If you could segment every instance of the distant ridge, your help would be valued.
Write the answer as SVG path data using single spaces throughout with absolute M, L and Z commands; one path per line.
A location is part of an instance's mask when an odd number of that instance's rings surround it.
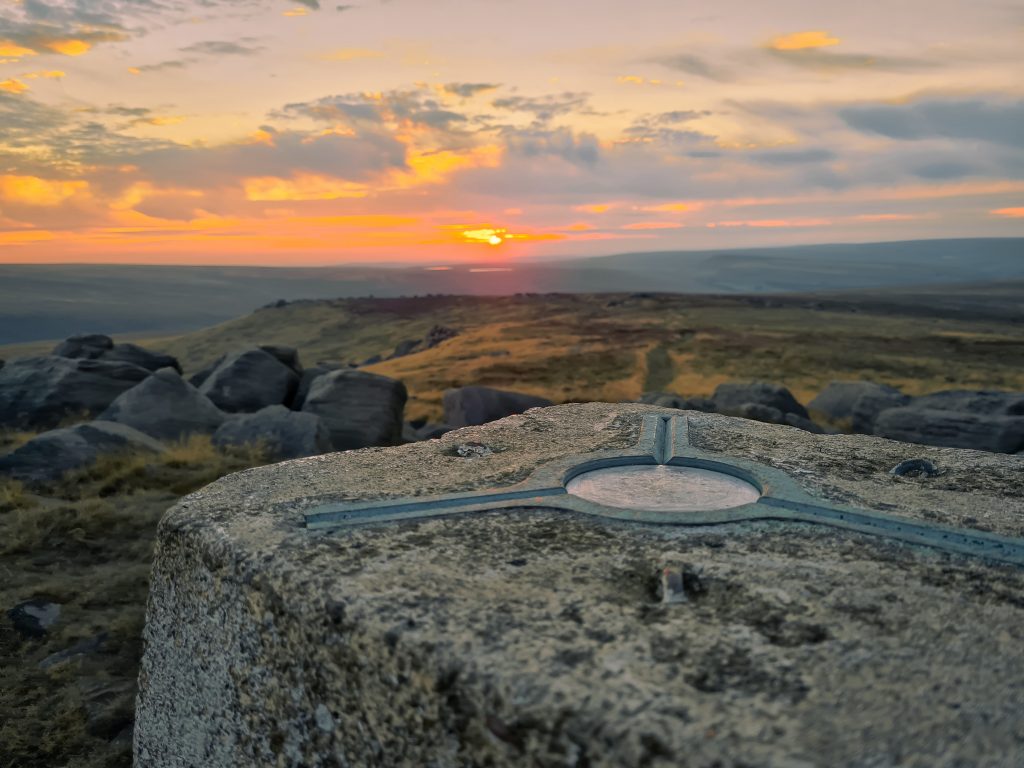
M 79 265 L 0 265 L 0 345 L 58 338 L 81 332 L 101 332 L 110 334 L 183 332 L 222 322 L 277 300 L 438 294 L 507 295 L 516 293 L 656 291 L 682 293 L 760 294 L 885 289 L 1024 279 L 1024 238 L 982 238 L 693 251 L 645 252 L 560 261 L 489 262 L 459 265 L 443 270 L 409 267 L 336 266 L 319 268 Z M 473 271 L 506 266 L 510 271 Z

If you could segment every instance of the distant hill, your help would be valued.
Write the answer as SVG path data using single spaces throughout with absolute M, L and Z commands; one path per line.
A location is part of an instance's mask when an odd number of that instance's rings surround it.
M 241 315 L 274 301 L 368 296 L 389 297 L 435 294 L 464 295 L 511 295 L 517 293 L 586 293 L 656 291 L 695 294 L 748 294 L 900 288 L 1024 278 L 1024 238 L 910 241 L 906 242 L 689 252 L 631 253 L 568 261 L 502 263 L 497 261 L 442 269 L 379 267 L 290 268 L 81 265 L 0 265 L 0 345 L 63 337 L 76 333 L 155 334 L 196 330 Z

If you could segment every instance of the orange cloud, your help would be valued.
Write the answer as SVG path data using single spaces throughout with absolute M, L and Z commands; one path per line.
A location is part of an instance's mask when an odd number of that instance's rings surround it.
M 1007 208 L 996 209 L 989 212 L 992 215 L 1013 218 L 1024 218 L 1024 207 L 1009 207 Z
M 282 15 L 288 17 L 301 17 L 306 16 L 309 12 L 307 8 L 301 7 L 297 7 L 283 12 Z
M 62 40 L 55 40 L 45 43 L 45 47 L 53 51 L 64 55 L 76 57 L 87 53 L 92 47 L 92 43 L 77 39 L 64 39 Z
M 295 201 L 328 200 L 343 198 L 358 198 L 365 197 L 369 190 L 366 185 L 326 176 L 310 174 L 295 174 L 291 179 L 276 177 L 252 177 L 243 180 L 243 187 L 247 199 L 251 201 Z
M 54 206 L 59 204 L 78 193 L 87 191 L 90 185 L 85 181 L 68 181 L 48 180 L 32 176 L 5 175 L 0 177 L 0 197 L 11 202 L 40 206 Z
M 17 44 L 10 41 L 0 41 L 0 57 L 22 58 L 22 57 L 38 55 L 36 51 Z
M 837 38 L 824 31 L 815 30 L 794 33 L 777 37 L 771 41 L 770 47 L 775 50 L 785 51 L 818 48 L 838 45 L 841 41 Z
M 642 207 L 641 210 L 652 212 L 689 212 L 701 210 L 704 204 L 700 202 L 674 202 Z
M 0 232 L 0 245 L 5 246 L 9 245 L 12 246 L 22 245 L 45 241 L 53 240 L 55 236 L 52 232 L 41 230 L 29 230 L 25 231 Z
M 460 170 L 471 168 L 491 168 L 500 166 L 504 150 L 499 145 L 484 145 L 461 153 L 449 150 L 431 151 L 410 151 L 407 155 L 406 162 L 409 170 L 393 171 L 390 175 L 389 180 L 391 184 L 399 188 L 407 188 L 425 184 L 434 184 L 444 182 L 454 173 Z
M 0 81 L 0 91 L 3 91 L 18 94 L 29 90 L 29 87 L 24 83 L 19 80 L 12 78 Z
M 599 214 L 605 213 L 615 207 L 615 203 L 609 203 L 605 204 L 597 204 L 579 205 L 574 207 L 574 210 L 584 212 Z
M 643 230 L 670 229 L 684 228 L 683 224 L 672 222 L 651 221 L 649 222 L 637 222 L 626 225 L 620 228 L 627 230 Z

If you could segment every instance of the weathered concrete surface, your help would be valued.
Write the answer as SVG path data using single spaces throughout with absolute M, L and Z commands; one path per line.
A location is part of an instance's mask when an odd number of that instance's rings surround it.
M 821 527 L 764 523 L 708 528 L 643 527 L 554 511 L 518 510 L 315 534 L 301 528 L 302 512 L 319 502 L 419 495 L 512 484 L 549 458 L 635 444 L 643 414 L 665 410 L 638 404 L 552 407 L 447 434 L 437 441 L 319 456 L 235 474 L 183 500 L 161 524 L 147 623 L 135 738 L 137 766 L 659 766 L 803 768 L 810 766 L 1018 766 L 1024 763 L 1024 571 Z M 1017 536 L 1024 534 L 1024 463 L 1017 457 L 906 445 L 869 437 L 817 436 L 796 429 L 691 412 L 691 440 L 702 448 L 785 468 L 809 491 L 835 501 Z M 665 567 L 682 569 L 687 601 L 662 605 L 655 596 L 656 575 Z M 887 473 L 899 460 L 927 457 L 946 473 L 933 479 L 895 479 Z M 455 448 L 473 440 L 491 447 L 491 453 L 462 459 Z

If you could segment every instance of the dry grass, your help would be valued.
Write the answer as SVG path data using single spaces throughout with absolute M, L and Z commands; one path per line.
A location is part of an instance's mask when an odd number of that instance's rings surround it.
M 110 455 L 44 491 L 33 492 L 16 482 L 0 482 L 0 605 L 9 607 L 27 599 L 43 599 L 61 604 L 60 620 L 47 636 L 39 639 L 23 639 L 6 619 L 0 623 L 0 764 L 7 768 L 66 766 L 93 768 L 131 765 L 130 731 L 153 544 L 157 524 L 164 511 L 182 495 L 228 473 L 263 463 L 258 451 L 223 453 L 214 448 L 208 437 L 195 437 L 172 446 L 160 456 Z M 100 649 L 44 670 L 37 665 L 44 658 L 104 632 L 107 636 Z

